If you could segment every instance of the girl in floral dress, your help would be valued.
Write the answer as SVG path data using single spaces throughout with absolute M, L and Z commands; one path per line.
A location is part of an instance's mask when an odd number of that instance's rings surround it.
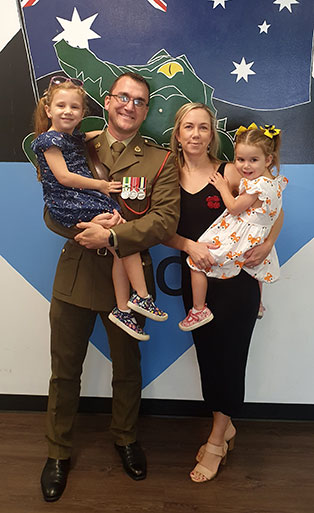
M 193 298 L 193 306 L 184 320 L 179 323 L 179 327 L 184 331 L 191 331 L 211 321 L 214 315 L 205 303 L 207 288 L 207 277 L 225 279 L 235 276 L 243 269 L 260 282 L 272 283 L 278 279 L 280 273 L 278 259 L 274 246 L 267 258 L 258 266 L 250 268 L 245 265 L 245 253 L 250 249 L 264 242 L 268 235 L 281 210 L 282 200 L 282 192 L 287 184 L 287 179 L 279 174 L 279 152 L 281 139 L 280 130 L 272 126 L 258 127 L 253 122 L 248 128 L 240 127 L 237 132 L 235 147 L 235 165 L 242 178 L 239 189 L 239 195 L 235 198 L 230 189 L 228 181 L 221 173 L 216 172 L 209 180 L 220 193 L 227 208 L 222 214 L 201 236 L 198 241 L 212 244 L 216 244 L 216 249 L 212 249 L 211 253 L 217 264 L 206 270 L 199 270 L 189 256 L 186 261 L 191 269 L 191 278 Z M 275 166 L 277 170 L 277 176 L 273 176 L 272 171 Z

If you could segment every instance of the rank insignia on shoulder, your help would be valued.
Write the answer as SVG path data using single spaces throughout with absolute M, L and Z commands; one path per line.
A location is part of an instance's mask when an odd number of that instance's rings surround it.
M 155 141 L 147 139 L 144 139 L 144 143 L 149 146 L 152 147 L 165 150 L 168 151 L 168 148 L 165 147 L 161 145 L 156 143 Z

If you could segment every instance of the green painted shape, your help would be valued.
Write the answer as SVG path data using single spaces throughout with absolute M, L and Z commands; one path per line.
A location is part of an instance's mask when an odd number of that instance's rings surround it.
M 31 143 L 34 139 L 35 134 L 32 132 L 26 136 L 22 142 L 22 148 L 26 156 L 30 163 L 34 165 L 34 167 L 37 167 L 37 160 L 36 156 L 31 147 Z
M 164 146 L 168 146 L 173 126 L 175 114 L 182 105 L 189 102 L 199 102 L 207 104 L 216 116 L 217 112 L 212 102 L 213 88 L 201 80 L 196 74 L 191 64 L 185 55 L 174 58 L 167 51 L 163 49 L 158 52 L 144 65 L 131 65 L 119 66 L 99 59 L 87 49 L 73 48 L 63 40 L 55 44 L 55 49 L 60 66 L 67 75 L 76 78 L 80 78 L 84 83 L 84 88 L 91 97 L 103 108 L 104 99 L 110 88 L 113 81 L 124 72 L 133 71 L 143 75 L 150 85 L 151 90 L 150 111 L 141 128 L 141 133 L 146 137 Z M 221 155 L 232 161 L 233 155 L 232 139 L 224 127 L 218 124 L 221 143 Z M 163 65 L 168 69 L 181 69 L 169 77 L 159 71 Z

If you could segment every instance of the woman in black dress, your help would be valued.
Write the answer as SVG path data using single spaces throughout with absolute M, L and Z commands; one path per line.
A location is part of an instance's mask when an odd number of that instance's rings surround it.
M 200 371 L 203 396 L 208 409 L 213 414 L 213 423 L 207 444 L 201 447 L 196 458 L 199 462 L 190 474 L 191 479 L 196 482 L 203 482 L 213 479 L 217 473 L 220 463 L 225 461 L 227 450 L 232 448 L 236 430 L 230 418 L 238 412 L 244 400 L 245 371 L 250 341 L 258 312 L 260 300 L 259 282 L 242 270 L 236 277 L 225 280 L 212 278 L 208 280 L 207 302 L 214 313 L 214 320 L 192 332 Z M 198 103 L 189 103 L 181 107 L 177 113 L 171 141 L 172 149 L 176 155 L 180 174 L 181 194 L 181 214 L 177 234 L 166 244 L 181 251 L 183 300 L 187 313 L 193 305 L 190 278 L 190 270 L 186 263 L 187 254 L 199 268 L 205 269 L 214 263 L 210 250 L 214 254 L 214 247 L 207 244 L 196 242 L 199 237 L 225 209 L 220 193 L 213 185 L 209 183 L 209 179 L 217 170 L 228 179 L 230 187 L 236 194 L 240 180 L 240 176 L 232 163 L 222 163 L 216 157 L 219 141 L 216 129 L 216 121 L 208 106 Z M 258 264 L 267 256 L 279 233 L 282 223 L 282 215 L 280 215 L 266 243 L 248 251 L 246 265 L 253 266 Z

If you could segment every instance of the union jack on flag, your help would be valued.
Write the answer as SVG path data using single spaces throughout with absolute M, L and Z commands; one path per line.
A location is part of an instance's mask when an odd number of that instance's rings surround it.
M 21 0 L 21 4 L 22 8 L 32 6 L 36 4 L 39 0 Z
M 165 1 L 161 0 L 148 0 L 148 1 L 151 5 L 157 9 L 159 9 L 165 12 L 167 11 L 167 3 Z

